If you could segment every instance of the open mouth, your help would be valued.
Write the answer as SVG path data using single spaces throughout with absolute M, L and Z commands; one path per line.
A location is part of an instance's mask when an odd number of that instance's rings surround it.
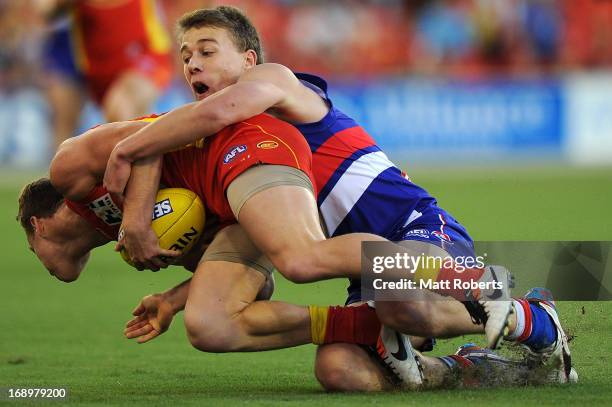
M 209 90 L 209 87 L 205 84 L 202 82 L 194 82 L 192 85 L 192 87 L 197 95 L 201 95 L 205 93 Z

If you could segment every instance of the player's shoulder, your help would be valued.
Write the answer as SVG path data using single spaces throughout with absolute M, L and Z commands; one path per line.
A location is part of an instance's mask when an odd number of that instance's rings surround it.
M 270 75 L 276 77 L 285 78 L 295 78 L 293 71 L 286 66 L 278 63 L 264 63 L 257 65 L 250 70 L 251 73 L 262 75 Z
M 255 66 L 244 75 L 245 80 L 255 80 L 272 82 L 278 86 L 285 88 L 300 88 L 303 90 L 313 90 L 313 86 L 314 88 L 323 92 L 327 92 L 327 82 L 321 77 L 313 74 L 305 73 L 296 73 L 286 66 L 278 63 L 266 63 Z M 315 93 L 319 93 L 317 90 Z
M 294 123 L 309 123 L 318 121 L 327 114 L 329 108 L 326 83 L 322 78 L 306 74 L 296 74 L 283 64 L 262 64 L 252 68 L 243 75 L 240 80 L 257 82 L 266 89 L 270 89 L 277 95 L 281 95 L 274 106 L 268 109 L 269 113 Z
M 240 80 L 243 81 L 254 81 L 260 83 L 266 83 L 271 84 L 281 89 L 287 90 L 300 84 L 300 82 L 292 70 L 282 64 L 274 63 L 264 63 L 255 66 L 244 73 Z
M 278 85 L 288 86 L 299 85 L 303 88 L 311 89 L 314 87 L 323 92 L 327 92 L 328 84 L 326 80 L 322 77 L 311 73 L 299 72 L 295 72 L 286 66 L 278 63 L 265 63 L 256 66 L 244 73 L 240 80 L 250 80 L 266 82 L 272 82 Z

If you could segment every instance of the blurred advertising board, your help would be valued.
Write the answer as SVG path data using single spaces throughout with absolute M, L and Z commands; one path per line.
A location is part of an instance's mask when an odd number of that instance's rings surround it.
M 406 79 L 380 82 L 341 84 L 332 84 L 331 96 L 337 106 L 356 118 L 377 140 L 383 149 L 390 151 L 468 153 L 481 152 L 512 153 L 543 151 L 561 153 L 564 136 L 563 121 L 564 110 L 563 87 L 559 81 L 474 81 L 457 82 Z

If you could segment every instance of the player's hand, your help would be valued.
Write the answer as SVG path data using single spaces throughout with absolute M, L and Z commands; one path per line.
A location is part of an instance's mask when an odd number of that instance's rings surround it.
M 132 313 L 134 317 L 127 322 L 124 332 L 125 337 L 129 339 L 137 339 L 137 343 L 145 343 L 164 333 L 169 327 L 175 314 L 175 312 L 171 305 L 165 298 L 163 294 L 153 294 L 143 298 L 138 306 L 134 309 Z
M 117 145 L 113 150 L 108 160 L 104 176 L 103 183 L 104 187 L 110 192 L 119 196 L 122 197 L 126 188 L 131 172 L 131 162 L 121 155 L 120 145 Z
M 116 251 L 126 250 L 128 256 L 138 270 L 148 269 L 154 271 L 158 271 L 163 268 L 166 268 L 173 263 L 173 259 L 181 255 L 181 252 L 173 250 L 166 250 L 161 248 L 157 237 L 150 225 L 134 226 L 126 224 L 125 219 L 121 229 L 118 243 L 114 246 Z

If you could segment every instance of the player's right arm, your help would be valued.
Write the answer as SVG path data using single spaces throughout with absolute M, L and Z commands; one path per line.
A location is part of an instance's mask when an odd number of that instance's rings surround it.
M 67 140 L 60 145 L 50 165 L 50 179 L 54 186 L 67 198 L 73 200 L 80 200 L 89 194 L 96 184 L 101 181 L 111 152 L 117 143 L 145 126 L 147 122 L 134 121 L 105 124 L 94 128 L 79 136 Z
M 175 314 L 183 310 L 187 300 L 191 278 L 164 292 L 145 296 L 132 312 L 133 317 L 126 325 L 124 335 L 129 339 L 137 339 L 137 343 L 144 343 L 158 336 L 168 329 Z M 179 264 L 192 273 L 194 273 L 204 253 L 219 229 L 218 217 L 213 216 L 207 216 L 203 234 L 192 249 L 186 255 L 181 257 Z
M 316 93 L 303 85 L 287 67 L 277 64 L 262 64 L 252 68 L 242 75 L 238 82 L 200 101 L 182 106 L 167 113 L 132 136 L 118 144 L 112 153 L 104 179 L 104 185 L 111 192 L 121 194 L 125 188 L 130 171 L 130 164 L 137 160 L 167 152 L 206 137 L 212 136 L 226 127 L 265 112 L 269 113 L 285 121 L 296 123 L 316 122 L 327 114 L 329 107 Z

